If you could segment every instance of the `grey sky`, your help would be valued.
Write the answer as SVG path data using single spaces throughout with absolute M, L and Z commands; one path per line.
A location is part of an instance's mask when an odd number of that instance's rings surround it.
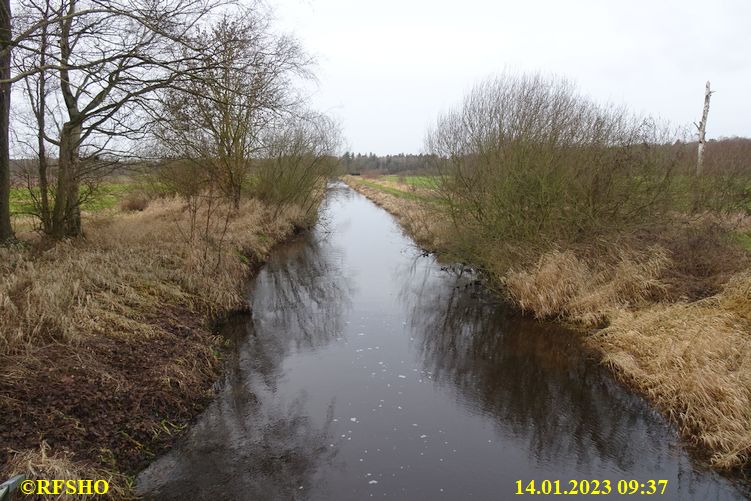
M 349 150 L 382 154 L 421 151 L 424 132 L 440 112 L 457 103 L 476 81 L 505 70 L 551 72 L 574 80 L 582 92 L 602 102 L 623 104 L 633 111 L 652 114 L 676 124 L 688 124 L 700 118 L 705 80 L 710 80 L 715 91 L 708 126 L 708 137 L 751 134 L 751 0 L 632 0 L 625 2 L 578 0 L 495 1 L 483 0 L 388 0 L 370 1 L 326 0 L 270 0 L 281 28 L 294 33 L 317 59 L 319 83 L 314 96 L 314 105 L 340 119 Z

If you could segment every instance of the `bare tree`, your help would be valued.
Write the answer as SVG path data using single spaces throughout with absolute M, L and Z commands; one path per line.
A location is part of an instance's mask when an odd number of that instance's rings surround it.
M 705 89 L 704 104 L 702 118 L 698 124 L 694 123 L 698 130 L 698 146 L 697 155 L 696 176 L 701 175 L 703 169 L 704 159 L 705 142 L 706 127 L 710 104 L 710 100 L 712 92 L 710 89 L 710 82 L 707 80 Z
M 223 49 L 214 54 L 209 69 L 196 75 L 184 89 L 172 89 L 163 93 L 163 107 L 162 120 L 157 132 L 158 141 L 169 151 L 171 156 L 196 162 L 208 170 L 220 189 L 237 209 L 250 172 L 252 160 L 263 148 L 260 138 L 260 133 L 278 118 L 296 112 L 299 99 L 292 84 L 293 77 L 309 77 L 310 61 L 294 38 L 272 34 L 268 15 L 259 9 L 245 11 L 237 17 L 225 17 L 203 35 L 204 39 L 217 41 Z
M 25 180 L 34 208 L 32 214 L 40 220 L 42 233 L 50 234 L 51 225 L 50 186 L 51 169 L 47 151 L 48 123 L 48 99 L 52 92 L 48 84 L 48 71 L 29 71 L 35 68 L 42 68 L 46 66 L 49 38 L 48 34 L 49 26 L 45 23 L 34 36 L 25 41 L 26 46 L 35 45 L 35 51 L 14 51 L 13 65 L 16 70 L 28 74 L 22 81 L 25 93 L 30 109 L 29 120 L 25 121 L 25 113 L 17 113 L 15 119 L 29 130 L 34 132 L 35 137 L 25 140 L 22 135 L 17 136 L 17 141 L 35 153 L 36 165 L 24 165 L 21 174 Z M 42 18 L 50 18 L 50 4 L 39 5 L 44 11 L 39 12 Z M 29 16 L 25 16 L 22 10 L 20 18 L 36 17 L 34 11 L 28 12 Z
M 80 188 L 114 163 L 114 153 L 123 153 L 132 141 L 145 135 L 157 91 L 169 87 L 179 87 L 207 68 L 202 64 L 216 48 L 216 43 L 201 44 L 195 33 L 197 23 L 220 4 L 212 0 L 168 0 L 156 3 L 146 0 L 119 0 L 104 2 L 96 0 L 27 0 L 29 14 L 25 25 L 44 27 L 30 33 L 19 50 L 31 55 L 36 64 L 18 70 L 18 74 L 26 77 L 39 74 L 33 107 L 38 117 L 39 135 L 45 139 L 40 143 L 39 154 L 42 159 L 45 140 L 59 151 L 54 191 L 54 203 L 43 218 L 50 218 L 46 229 L 50 236 L 58 238 L 81 235 L 80 206 L 88 191 Z M 40 101 L 39 84 L 50 81 L 59 95 L 61 110 L 53 119 L 57 126 L 57 137 L 50 137 L 44 130 L 44 113 L 50 113 L 50 108 Z M 44 188 L 40 173 L 40 190 Z
M 11 84 L 10 80 L 11 54 L 10 48 L 12 40 L 11 13 L 11 7 L 10 0 L 0 0 L 0 141 L 0 244 L 13 238 L 13 231 L 10 219 L 10 144 L 9 117 L 11 102 Z

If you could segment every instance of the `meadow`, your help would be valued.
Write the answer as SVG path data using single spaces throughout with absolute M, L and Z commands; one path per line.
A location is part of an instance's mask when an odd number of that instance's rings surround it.
M 81 209 L 90 212 L 95 212 L 115 208 L 120 201 L 128 194 L 138 189 L 138 183 L 130 181 L 112 181 L 100 183 L 86 200 L 81 203 Z M 34 189 L 30 190 L 25 187 L 17 187 L 11 188 L 10 201 L 10 207 L 12 215 L 16 216 L 20 216 L 34 213 L 34 197 L 39 198 L 39 189 Z

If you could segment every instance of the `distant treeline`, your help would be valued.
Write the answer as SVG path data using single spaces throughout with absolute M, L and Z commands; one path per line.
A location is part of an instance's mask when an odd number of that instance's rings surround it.
M 738 173 L 751 174 L 751 138 L 741 137 L 725 138 L 708 140 L 706 144 L 704 166 L 704 170 L 708 173 L 729 172 Z M 687 155 L 694 156 L 696 155 L 698 143 L 694 141 L 690 142 L 679 143 L 675 146 L 682 146 L 685 150 Z
M 349 174 L 372 174 L 376 175 L 402 173 L 417 173 L 424 172 L 427 168 L 432 155 L 418 154 L 398 154 L 394 155 L 378 156 L 372 153 L 366 155 L 358 153 L 349 152 L 345 152 L 341 159 L 342 168 Z
M 345 152 L 341 157 L 341 166 L 346 173 L 352 174 L 379 175 L 390 174 L 429 173 L 436 157 L 429 154 L 413 154 L 377 155 L 373 153 L 364 154 L 351 152 Z M 739 137 L 708 139 L 705 154 L 705 172 L 712 173 L 732 172 L 737 173 L 751 173 L 751 138 Z M 672 149 L 679 150 L 684 161 L 690 162 L 696 154 L 698 143 L 678 141 L 672 145 Z

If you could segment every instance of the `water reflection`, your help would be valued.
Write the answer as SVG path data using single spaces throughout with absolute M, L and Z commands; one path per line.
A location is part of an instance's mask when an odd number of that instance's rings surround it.
M 314 477 L 316 470 L 333 462 L 337 450 L 331 435 L 334 401 L 329 402 L 322 425 L 307 414 L 308 395 L 303 391 L 285 402 L 277 398 L 277 386 L 285 358 L 294 350 L 319 348 L 341 333 L 342 313 L 348 308 L 351 286 L 337 267 L 336 250 L 321 233 L 313 238 L 301 239 L 277 250 L 258 277 L 252 291 L 252 316 L 242 315 L 230 320 L 222 333 L 235 341 L 236 348 L 227 355 L 225 380 L 220 394 L 176 448 L 155 462 L 138 477 L 138 491 L 149 499 L 304 499 L 317 481 Z
M 351 306 L 352 282 L 342 273 L 341 258 L 342 253 L 332 245 L 323 229 L 318 229 L 312 238 L 301 238 L 276 250 L 274 254 L 254 282 L 250 290 L 252 321 L 248 326 L 247 342 L 253 345 L 253 355 L 244 368 L 264 375 L 267 384 L 273 386 L 278 375 L 277 371 L 290 350 L 312 350 L 325 345 L 340 335 L 342 330 L 343 314 Z
M 424 366 L 437 385 L 447 388 L 475 412 L 489 416 L 497 425 L 499 434 L 513 441 L 527 440 L 531 463 L 539 465 L 566 464 L 582 478 L 592 478 L 592 472 L 604 471 L 628 473 L 633 478 L 652 478 L 660 472 L 669 472 L 680 484 L 671 486 L 672 494 L 678 493 L 678 498 L 733 498 L 732 489 L 706 485 L 706 478 L 700 480 L 694 466 L 683 457 L 680 448 L 665 447 L 667 441 L 676 441 L 673 430 L 641 399 L 626 391 L 591 357 L 584 356 L 575 332 L 520 316 L 485 292 L 470 272 L 436 274 L 434 265 L 406 265 L 400 297 L 405 307 Z M 700 467 L 699 474 L 717 476 Z
M 237 347 L 228 355 L 226 380 L 219 396 L 177 446 L 139 476 L 138 491 L 153 499 L 279 499 L 346 500 L 382 497 L 393 499 L 506 499 L 513 496 L 516 480 L 546 479 L 669 479 L 669 487 L 662 499 L 739 499 L 744 497 L 728 481 L 693 465 L 671 429 L 639 399 L 623 389 L 595 361 L 584 356 L 574 333 L 517 316 L 488 296 L 468 272 L 450 273 L 416 250 L 386 213 L 347 189 L 337 189 L 327 202 L 328 221 L 304 238 L 278 249 L 251 286 L 252 316 L 238 317 L 225 331 Z

